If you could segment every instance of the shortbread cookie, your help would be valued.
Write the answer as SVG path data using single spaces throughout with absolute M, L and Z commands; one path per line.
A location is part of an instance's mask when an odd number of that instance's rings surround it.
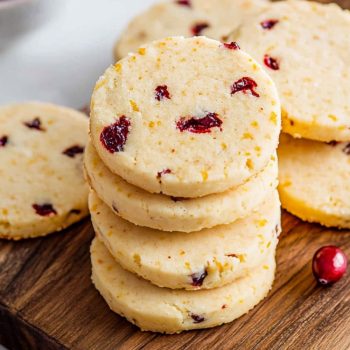
M 242 49 L 248 52 L 263 65 L 277 85 L 282 105 L 283 131 L 294 136 L 327 142 L 332 140 L 343 141 L 350 140 L 350 102 L 348 94 L 350 87 L 350 56 L 348 50 L 350 46 L 350 35 L 343 35 L 350 29 L 350 16 L 348 11 L 343 11 L 336 4 L 325 5 L 312 2 L 287 0 L 279 2 L 271 3 L 267 9 L 252 19 L 247 20 L 233 35 L 229 40 L 237 40 Z
M 233 224 L 219 226 L 214 228 L 192 233 L 165 232 L 134 225 L 116 216 L 92 191 L 89 198 L 89 205 L 93 224 L 97 235 L 104 243 L 119 264 L 124 268 L 144 278 L 161 287 L 166 287 L 176 289 L 182 288 L 190 290 L 215 288 L 229 283 L 236 279 L 246 275 L 248 271 L 259 266 L 270 251 L 275 249 L 280 226 L 280 204 L 276 190 L 275 193 L 270 195 L 256 213 L 245 219 L 239 220 Z
M 282 135 L 279 151 L 280 163 L 280 183 L 279 190 L 283 207 L 295 215 L 306 221 L 320 223 L 326 226 L 333 226 L 341 228 L 350 228 L 350 184 L 349 180 L 350 168 L 350 143 L 325 143 L 301 139 L 299 140 L 286 135 Z
M 0 238 L 17 239 L 41 236 L 60 230 L 79 220 L 88 214 L 87 202 L 88 188 L 84 180 L 82 164 L 84 148 L 88 137 L 88 119 L 84 114 L 70 109 L 42 103 L 27 103 L 5 106 L 0 108 Z
M 148 227 L 165 231 L 173 231 L 192 232 L 218 225 L 231 223 L 239 219 L 247 216 L 264 201 L 268 194 L 273 192 L 277 188 L 278 166 L 276 156 L 269 162 L 268 166 L 259 173 L 251 178 L 243 185 L 234 188 L 222 193 L 210 195 L 204 197 L 189 199 L 171 197 L 160 194 L 152 194 L 128 183 L 119 176 L 114 174 L 103 164 L 90 142 L 85 151 L 85 167 L 88 181 L 101 199 L 119 216 L 137 225 Z
M 117 264 L 103 244 L 95 238 L 91 247 L 92 271 L 92 279 L 94 284 L 113 311 L 123 316 L 143 330 L 165 333 L 178 333 L 187 330 L 214 327 L 234 320 L 245 314 L 266 297 L 273 283 L 275 270 L 274 250 L 269 254 L 257 269 L 251 271 L 244 277 L 224 287 L 211 290 L 192 291 L 172 290 L 155 286 L 150 283 L 123 269 Z
M 258 64 L 249 56 L 232 45 L 224 45 L 216 41 L 202 37 L 188 38 L 174 37 L 153 43 L 139 50 L 138 54 L 131 56 L 110 67 L 98 82 L 92 97 L 91 124 L 92 141 L 101 159 L 112 171 L 131 183 L 152 193 L 161 193 L 177 197 L 197 197 L 225 191 L 243 183 L 263 169 L 267 165 L 277 146 L 280 129 L 280 105 L 274 83 Z
M 122 34 L 115 46 L 114 51 L 114 55 L 116 60 L 126 57 L 131 52 L 135 52 L 140 46 L 156 40 L 171 36 L 182 36 L 189 37 L 195 35 L 207 35 L 208 30 L 212 28 L 212 24 L 208 16 L 195 10 L 190 1 L 178 1 L 161 2 L 152 6 L 132 20 Z

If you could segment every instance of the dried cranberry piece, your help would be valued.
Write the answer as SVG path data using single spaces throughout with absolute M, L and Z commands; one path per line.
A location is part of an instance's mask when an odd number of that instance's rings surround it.
M 347 155 L 350 155 L 350 143 L 348 143 L 343 149 L 342 151 Z
M 43 216 L 52 216 L 57 215 L 57 211 L 54 208 L 52 204 L 47 203 L 39 205 L 40 204 L 33 204 L 32 206 L 38 215 Z
M 124 147 L 129 133 L 131 124 L 128 118 L 123 115 L 113 124 L 104 128 L 100 136 L 100 141 L 104 146 L 110 153 L 114 153 L 124 151 Z
M 194 25 L 191 29 L 191 31 L 194 36 L 198 36 L 202 34 L 203 30 L 204 30 L 210 27 L 210 25 L 208 23 L 202 22 Z
M 205 321 L 205 318 L 203 316 L 191 313 L 190 316 L 193 320 L 193 324 L 194 323 L 196 324 L 201 323 Z
M 84 148 L 83 146 L 75 145 L 73 146 L 68 148 L 62 152 L 65 155 L 71 158 L 73 158 L 78 154 L 82 154 L 84 152 Z
M 328 142 L 327 143 L 327 144 L 333 147 L 337 146 L 339 142 L 337 141 L 333 141 L 335 140 Z
M 176 4 L 189 7 L 192 7 L 190 0 L 177 0 L 176 3 Z
M 39 131 L 45 131 L 44 127 L 43 129 L 42 127 L 40 118 L 37 117 L 32 120 L 33 121 L 24 122 L 24 125 L 31 129 L 35 129 Z
M 0 147 L 5 147 L 8 142 L 8 136 L 4 135 L 5 136 L 0 137 Z
M 260 97 L 260 96 L 255 90 L 255 89 L 258 85 L 254 80 L 248 77 L 243 77 L 234 83 L 231 88 L 231 95 L 241 91 L 245 94 L 248 89 L 250 91 L 252 95 L 256 97 Z
M 268 55 L 265 55 L 264 58 L 264 64 L 268 67 L 273 70 L 278 70 L 280 69 L 279 62 L 274 58 Z
M 157 179 L 161 179 L 163 175 L 170 174 L 173 172 L 169 169 L 165 169 L 163 170 L 162 171 L 157 173 Z
M 221 128 L 223 121 L 219 118 L 217 113 L 208 113 L 207 115 L 201 118 L 191 117 L 181 117 L 177 124 L 177 128 L 182 132 L 187 131 L 192 133 L 196 133 L 200 134 L 205 133 L 210 133 L 212 128 L 218 127 Z
M 279 21 L 280 20 L 274 19 L 267 19 L 269 20 L 262 21 L 260 24 L 263 29 L 265 29 L 269 30 L 273 28 Z
M 162 86 L 158 86 L 155 90 L 155 99 L 159 101 L 163 100 L 164 98 L 171 99 L 170 94 L 168 90 L 168 89 L 167 85 L 160 85 Z
M 230 43 L 224 43 L 224 47 L 228 48 L 226 49 L 235 50 L 239 50 L 240 48 L 240 46 L 236 43 L 238 42 L 232 42 Z
M 208 275 L 208 273 L 206 269 L 204 271 L 197 273 L 191 275 L 192 281 L 191 285 L 195 287 L 201 287 L 203 284 L 204 280 Z

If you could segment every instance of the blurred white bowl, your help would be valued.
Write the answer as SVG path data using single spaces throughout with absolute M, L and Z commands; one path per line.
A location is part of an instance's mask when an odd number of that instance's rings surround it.
M 58 10 L 59 0 L 0 0 L 0 50 L 14 43 L 19 38 L 49 21 L 56 12 Z

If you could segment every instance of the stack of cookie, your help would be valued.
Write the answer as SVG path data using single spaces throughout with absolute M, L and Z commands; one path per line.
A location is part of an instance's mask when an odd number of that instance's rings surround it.
M 276 152 L 280 129 L 280 104 L 274 83 L 257 63 L 234 43 L 226 44 L 202 37 L 188 38 L 172 37 L 146 45 L 108 69 L 97 83 L 91 101 L 91 141 L 85 152 L 85 167 L 88 180 L 92 188 L 89 203 L 93 223 L 97 237 L 92 244 L 91 253 L 94 284 L 112 309 L 144 330 L 172 333 L 198 328 L 207 328 L 231 321 L 247 312 L 266 296 L 274 280 L 275 254 L 280 228 L 280 206 L 277 190 L 277 161 Z
M 350 45 L 350 35 L 343 35 L 350 29 L 350 14 L 334 4 L 320 4 L 311 2 L 290 0 L 282 2 L 271 3 L 268 7 L 242 24 L 239 29 L 231 35 L 230 40 L 237 40 L 243 49 L 250 53 L 266 70 L 275 82 L 281 99 L 283 130 L 286 134 L 282 136 L 279 150 L 280 166 L 280 184 L 279 188 L 282 204 L 288 211 L 307 221 L 343 228 L 350 228 L 350 185 L 348 179 L 350 171 L 350 106 L 349 97 L 350 57 L 348 52 Z

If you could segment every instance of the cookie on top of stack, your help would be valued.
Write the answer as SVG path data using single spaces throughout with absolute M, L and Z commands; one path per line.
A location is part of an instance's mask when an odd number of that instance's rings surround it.
M 277 190 L 277 151 L 280 129 L 280 105 L 275 85 L 258 63 L 240 49 L 235 43 L 225 44 L 203 37 L 170 37 L 144 46 L 109 68 L 97 83 L 91 101 L 91 141 L 85 153 L 85 166 L 87 178 L 92 188 L 89 200 L 89 205 L 96 236 L 91 248 L 93 282 L 112 310 L 120 314 L 144 330 L 172 333 L 198 328 L 207 328 L 231 321 L 247 312 L 266 296 L 274 280 L 275 254 L 280 228 L 280 206 Z
M 348 93 L 350 85 L 350 58 L 348 51 L 350 44 L 350 35 L 343 35 L 350 29 L 350 13 L 334 4 L 321 4 L 312 2 L 288 0 L 281 2 L 272 3 L 265 9 L 241 25 L 239 29 L 230 36 L 230 40 L 237 40 L 243 49 L 250 53 L 266 70 L 275 82 L 281 99 L 283 131 L 291 136 L 283 135 L 279 149 L 280 167 L 279 171 L 280 183 L 279 188 L 282 206 L 304 220 L 342 228 L 350 228 L 350 188 L 348 184 L 350 144 L 350 105 Z

